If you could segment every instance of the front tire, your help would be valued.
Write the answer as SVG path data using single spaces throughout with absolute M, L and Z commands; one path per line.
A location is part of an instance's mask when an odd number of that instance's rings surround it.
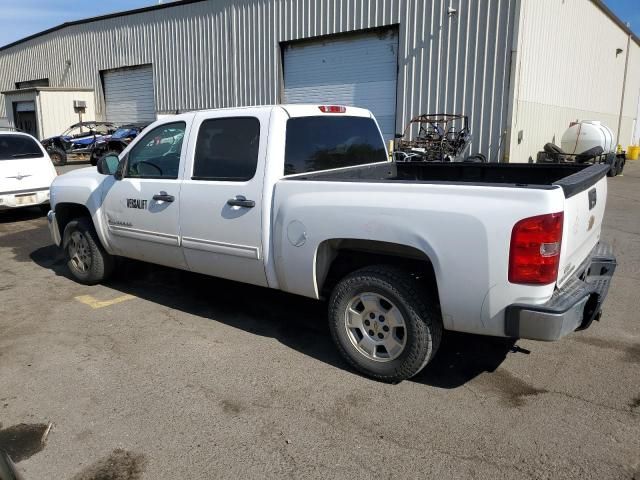
M 438 349 L 442 334 L 442 322 L 434 303 L 429 297 L 429 292 L 421 287 L 406 271 L 391 266 L 376 266 L 361 269 L 349 275 L 339 282 L 331 296 L 329 308 L 329 326 L 334 341 L 341 354 L 353 368 L 374 379 L 391 383 L 396 383 L 414 376 L 428 364 Z
M 69 271 L 78 282 L 87 285 L 95 285 L 107 279 L 113 270 L 114 262 L 114 257 L 106 252 L 102 246 L 92 223 L 88 218 L 84 217 L 70 221 L 64 229 L 63 240 L 63 247 Z

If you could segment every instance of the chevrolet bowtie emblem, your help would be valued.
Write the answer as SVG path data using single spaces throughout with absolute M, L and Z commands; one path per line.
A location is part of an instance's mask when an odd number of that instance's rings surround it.
M 24 178 L 32 176 L 30 175 L 23 175 L 19 174 L 15 176 L 9 176 L 5 178 L 14 178 L 20 181 L 21 180 Z

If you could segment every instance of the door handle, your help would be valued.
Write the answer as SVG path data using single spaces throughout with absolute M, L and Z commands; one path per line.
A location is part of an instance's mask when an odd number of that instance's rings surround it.
M 165 192 L 161 192 L 158 194 L 156 194 L 152 197 L 154 201 L 156 201 L 173 202 L 175 199 L 174 195 L 170 195 Z
M 227 205 L 231 206 L 235 206 L 247 208 L 251 208 L 255 207 L 255 201 L 251 200 L 247 200 L 244 196 L 240 195 L 238 195 L 234 198 L 230 199 L 227 201 Z

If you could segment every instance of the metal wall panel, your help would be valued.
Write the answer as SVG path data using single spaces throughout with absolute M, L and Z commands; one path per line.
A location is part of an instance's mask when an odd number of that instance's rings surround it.
M 517 73 L 515 77 L 515 93 L 509 156 L 511 162 L 524 162 L 535 158 L 546 142 L 560 143 L 560 138 L 572 120 L 600 120 L 616 133 L 620 111 L 628 35 L 590 0 L 522 0 L 517 52 Z M 630 140 L 640 84 L 640 64 L 637 44 L 631 40 L 628 77 L 620 136 L 621 142 L 625 143 Z M 519 132 L 522 139 L 518 142 Z
M 333 37 L 320 41 L 299 42 L 286 46 L 284 50 L 284 103 L 302 103 L 335 104 L 364 107 L 373 112 L 386 139 L 390 140 L 394 138 L 395 128 L 398 36 L 395 29 L 364 34 L 344 35 Z
M 156 120 L 154 97 L 153 72 L 151 66 L 130 68 L 112 71 L 103 72 L 103 77 L 105 108 L 105 117 L 106 121 L 122 124 L 126 123 L 151 122 Z
M 210 0 L 70 26 L 0 51 L 0 91 L 11 89 L 15 81 L 49 77 L 51 86 L 89 86 L 96 89 L 96 99 L 103 98 L 99 71 L 122 67 L 149 64 L 153 65 L 155 105 L 159 112 L 245 105 L 279 103 L 282 91 L 281 42 L 385 26 L 398 25 L 399 39 L 396 130 L 402 130 L 411 117 L 421 113 L 450 112 L 469 114 L 474 138 L 471 151 L 481 151 L 495 159 L 503 138 L 506 117 L 510 51 L 517 0 Z M 456 15 L 447 15 L 448 6 L 458 9 Z M 97 112 L 102 115 L 105 107 L 100 99 Z

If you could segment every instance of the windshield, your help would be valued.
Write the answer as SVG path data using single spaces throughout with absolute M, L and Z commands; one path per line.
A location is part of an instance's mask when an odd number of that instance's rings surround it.
M 379 130 L 374 120 L 366 117 L 328 116 L 316 116 L 293 118 L 288 120 L 287 125 L 285 159 L 285 175 L 310 172 L 387 161 L 385 145 Z
M 19 158 L 34 158 L 43 157 L 43 154 L 36 141 L 30 137 L 22 135 L 0 135 L 0 160 L 7 160 Z
M 122 128 L 117 130 L 113 133 L 112 138 L 116 139 L 125 138 L 135 134 L 135 130 L 126 128 Z

